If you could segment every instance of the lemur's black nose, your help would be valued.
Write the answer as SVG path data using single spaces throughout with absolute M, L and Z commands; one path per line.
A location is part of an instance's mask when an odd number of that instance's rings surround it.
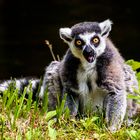
M 84 50 L 88 53 L 91 54 L 94 52 L 93 48 L 90 46 L 86 46 Z
M 86 60 L 90 63 L 92 63 L 95 59 L 96 54 L 94 50 L 91 46 L 86 46 L 83 51 L 83 54 Z

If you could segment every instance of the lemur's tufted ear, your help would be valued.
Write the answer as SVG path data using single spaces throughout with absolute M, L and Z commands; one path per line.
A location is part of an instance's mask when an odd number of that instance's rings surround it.
M 71 32 L 72 32 L 70 28 L 60 28 L 59 30 L 60 38 L 62 39 L 67 43 L 71 42 L 72 41 Z
M 109 31 L 110 32 L 112 27 L 111 27 L 113 23 L 111 23 L 113 22 L 108 19 L 100 23 L 99 24 L 99 25 L 101 29 L 101 34 L 102 36 L 107 37 L 109 35 Z

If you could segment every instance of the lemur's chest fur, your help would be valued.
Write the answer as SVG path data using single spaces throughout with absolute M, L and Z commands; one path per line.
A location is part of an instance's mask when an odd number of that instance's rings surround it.
M 78 90 L 78 94 L 79 92 L 80 99 L 83 104 L 84 110 L 90 110 L 94 111 L 98 108 L 102 109 L 103 108 L 103 104 L 105 96 L 106 96 L 106 92 L 104 91 L 99 87 L 98 86 L 96 82 L 98 77 L 96 67 L 95 65 L 88 67 L 84 69 L 80 68 L 78 69 L 77 74 Z

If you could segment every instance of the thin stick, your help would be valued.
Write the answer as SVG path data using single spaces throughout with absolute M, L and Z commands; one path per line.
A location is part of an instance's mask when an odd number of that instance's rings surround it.
M 48 40 L 45 40 L 46 45 L 49 47 L 51 54 L 54 60 L 56 61 L 56 58 L 53 52 L 52 48 L 52 44 L 50 44 Z
M 58 54 L 57 56 L 57 60 L 60 61 L 60 58 Z

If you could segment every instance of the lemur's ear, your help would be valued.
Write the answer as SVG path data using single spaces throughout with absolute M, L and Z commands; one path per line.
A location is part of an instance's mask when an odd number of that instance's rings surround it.
M 111 22 L 113 21 L 111 21 L 108 19 L 100 23 L 99 24 L 99 25 L 101 29 L 101 35 L 105 37 L 107 37 L 108 36 L 110 31 L 111 31 L 111 27 L 113 23 Z
M 60 28 L 59 30 L 60 38 L 62 39 L 67 43 L 71 42 L 72 41 L 71 32 L 72 32 L 70 28 Z

